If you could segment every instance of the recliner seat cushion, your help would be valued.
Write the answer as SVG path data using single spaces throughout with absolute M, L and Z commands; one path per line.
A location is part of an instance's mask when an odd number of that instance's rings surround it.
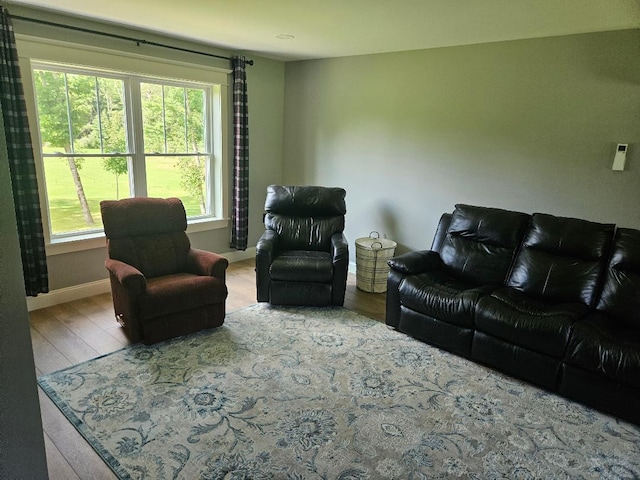
M 408 276 L 401 281 L 399 288 L 400 300 L 401 304 L 415 311 L 448 323 L 468 327 L 472 327 L 475 306 L 481 296 L 489 294 L 494 288 L 489 286 L 477 286 L 468 282 L 454 278 L 441 270 Z
M 516 290 L 507 288 L 494 291 L 490 296 L 481 298 L 478 302 L 476 309 L 475 320 L 476 329 L 484 333 L 521 347 L 559 359 L 563 357 L 568 343 L 571 330 L 575 322 L 588 313 L 588 309 L 584 304 L 576 303 L 557 304 L 532 298 Z
M 569 365 L 575 366 L 591 372 L 595 372 L 612 380 L 635 387 L 640 389 L 640 330 L 623 324 L 612 318 L 602 314 L 596 313 L 575 324 L 568 346 L 565 361 Z
M 529 220 L 529 216 L 522 213 L 493 208 L 464 205 L 456 205 L 440 249 L 441 259 L 452 275 L 469 282 L 477 284 L 503 285 L 508 273 L 509 267 L 515 255 L 515 251 L 521 240 Z
M 525 235 L 523 243 L 514 263 L 507 285 L 535 297 L 560 302 L 583 303 L 591 307 L 597 292 L 599 279 L 604 269 L 604 263 L 613 237 L 614 225 L 596 223 L 573 218 L 557 217 L 545 214 L 533 214 L 530 225 Z
M 293 282 L 279 281 L 274 281 L 271 285 L 269 302 L 274 305 L 293 305 L 316 306 L 324 306 L 331 305 L 332 289 L 331 284 L 314 282 L 303 282 L 297 281 Z
M 218 278 L 206 276 L 202 276 L 186 273 L 177 273 L 147 280 L 146 291 L 139 297 L 138 301 L 140 318 L 144 320 L 182 311 L 186 311 L 207 305 L 224 302 L 227 295 L 227 289 L 224 283 Z
M 308 282 L 331 283 L 333 276 L 333 266 L 331 254 L 327 252 L 313 251 L 284 251 L 275 258 L 270 267 L 270 276 L 272 280 L 292 282 Z

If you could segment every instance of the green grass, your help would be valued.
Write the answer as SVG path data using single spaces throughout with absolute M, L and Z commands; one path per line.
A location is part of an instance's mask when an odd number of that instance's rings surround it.
M 94 224 L 87 224 L 84 218 L 67 159 L 49 157 L 44 159 L 51 228 L 53 234 L 84 231 L 102 228 L 99 205 L 101 200 L 123 198 L 129 198 L 128 176 L 120 175 L 116 186 L 116 177 L 102 168 L 102 158 L 85 158 L 79 172 Z M 198 199 L 190 196 L 180 187 L 180 177 L 178 169 L 174 166 L 176 158 L 152 158 L 147 160 L 147 179 L 149 196 L 162 197 L 175 196 L 182 199 L 188 216 L 201 215 Z

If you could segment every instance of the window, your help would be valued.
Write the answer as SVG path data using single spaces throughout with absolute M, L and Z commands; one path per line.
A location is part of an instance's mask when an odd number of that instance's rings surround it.
M 189 217 L 205 217 L 212 213 L 211 196 L 207 195 L 212 160 L 211 135 L 207 135 L 210 118 L 211 89 L 207 86 L 91 71 L 76 67 L 66 67 L 35 63 L 32 69 L 44 170 L 50 232 L 52 237 L 66 236 L 101 229 L 99 206 L 101 200 L 133 196 L 180 197 Z
M 228 70 L 137 54 L 57 42 L 45 42 L 26 37 L 17 39 L 36 158 L 40 159 L 38 172 L 46 234 L 52 254 L 104 245 L 87 240 L 103 236 L 99 205 L 101 200 L 139 196 L 178 197 L 184 202 L 191 231 L 226 227 L 227 187 L 226 146 L 227 126 L 227 94 Z

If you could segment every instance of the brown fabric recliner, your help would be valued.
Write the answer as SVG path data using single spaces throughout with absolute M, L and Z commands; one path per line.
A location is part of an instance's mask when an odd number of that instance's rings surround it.
M 120 200 L 105 200 L 100 203 L 102 218 L 107 242 L 108 258 L 105 262 L 110 278 L 115 314 L 118 321 L 125 329 L 127 335 L 132 342 L 141 341 L 147 345 L 177 336 L 222 325 L 225 317 L 225 302 L 227 295 L 225 276 L 228 260 L 218 254 L 191 248 L 186 232 L 187 222 L 183 203 L 177 198 L 144 198 L 140 197 Z

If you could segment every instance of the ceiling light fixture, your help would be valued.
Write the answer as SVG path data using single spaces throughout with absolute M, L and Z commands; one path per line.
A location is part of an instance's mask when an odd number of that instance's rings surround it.
M 277 37 L 276 38 L 284 40 L 294 39 L 295 37 L 294 35 L 286 34 L 279 34 L 275 36 Z

